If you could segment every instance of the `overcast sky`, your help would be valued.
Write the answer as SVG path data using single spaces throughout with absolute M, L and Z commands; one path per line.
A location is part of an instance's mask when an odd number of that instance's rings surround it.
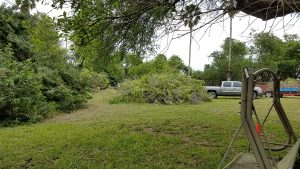
M 240 13 L 233 19 L 233 38 L 247 43 L 249 41 L 249 37 L 251 30 L 255 30 L 257 33 L 263 31 L 267 32 L 271 30 L 275 35 L 281 38 L 285 33 L 292 34 L 300 34 L 300 20 L 298 23 L 296 19 L 300 19 L 299 13 L 295 18 L 295 15 L 289 15 L 284 17 L 284 23 L 282 18 L 278 18 L 274 21 L 275 20 L 270 20 L 266 22 L 249 16 L 245 17 L 245 14 Z M 226 37 L 229 37 L 229 19 L 223 19 L 226 21 L 220 23 L 213 26 L 205 33 L 204 32 L 208 29 L 204 28 L 194 34 L 194 39 L 192 43 L 192 50 L 191 67 L 195 70 L 203 70 L 205 64 L 209 64 L 211 61 L 208 57 L 209 54 L 216 50 L 219 50 L 221 45 Z M 181 57 L 186 65 L 188 65 L 189 39 L 188 35 L 181 38 L 170 41 L 171 37 L 166 36 L 156 43 L 161 47 L 157 50 L 157 53 L 164 53 L 168 57 L 173 55 L 177 55 Z M 32 11 L 34 12 L 38 11 L 47 13 L 50 17 L 56 17 L 62 14 L 64 11 L 53 10 L 50 5 L 51 0 L 48 0 L 49 5 L 45 5 L 37 4 L 37 8 Z M 0 3 L 13 4 L 15 0 L 0 0 Z M 174 37 L 178 36 L 175 33 Z M 285 26 L 283 30 L 283 25 Z M 227 16 L 223 17 L 227 18 Z
M 293 15 L 289 15 L 284 18 L 284 22 L 280 20 L 283 18 L 277 18 L 274 23 L 274 20 L 270 20 L 266 22 L 256 18 L 248 16 L 243 18 L 236 16 L 233 20 L 233 38 L 245 42 L 248 46 L 249 44 L 251 30 L 255 30 L 256 33 L 264 31 L 267 32 L 271 30 L 277 37 L 283 38 L 284 33 L 291 34 L 300 34 L 300 21 L 297 22 L 300 16 L 298 14 L 298 18 L 293 19 Z M 205 64 L 208 64 L 213 60 L 208 58 L 209 54 L 216 50 L 220 50 L 220 47 L 226 37 L 229 37 L 229 24 L 230 26 L 229 18 L 222 23 L 213 26 L 209 31 L 205 33 L 205 28 L 198 32 L 194 36 L 195 39 L 192 43 L 192 51 L 191 68 L 198 70 L 203 70 Z M 186 36 L 180 39 L 173 40 L 170 46 L 167 51 L 163 50 L 168 57 L 174 54 L 179 55 L 183 59 L 186 64 L 188 64 L 188 60 L 189 36 Z M 160 43 L 162 48 L 166 46 L 167 42 L 166 37 L 163 42 Z M 288 25 L 287 23 L 292 19 L 292 20 Z M 283 25 L 286 25 L 283 30 Z

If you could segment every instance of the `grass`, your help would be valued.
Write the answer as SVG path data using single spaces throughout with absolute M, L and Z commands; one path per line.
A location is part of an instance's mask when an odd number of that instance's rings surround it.
M 139 104 L 107 104 L 106 99 L 112 93 L 106 92 L 97 93 L 89 103 L 89 107 L 70 114 L 62 114 L 41 123 L 7 128 L 0 128 L 0 168 L 131 168 L 194 168 L 209 169 L 217 167 L 234 133 L 239 125 L 239 98 L 220 98 L 208 103 L 197 105 L 161 105 Z M 300 111 L 299 106 L 300 98 L 283 98 L 282 102 L 285 108 L 297 135 L 300 135 Z M 231 158 L 241 151 L 247 151 L 248 144 L 242 131 L 230 154 Z M 274 112 L 267 124 L 270 124 L 270 129 L 275 129 L 275 133 L 269 133 L 273 138 L 282 138 L 283 132 L 279 125 Z M 255 100 L 257 111 L 261 114 L 266 114 L 271 103 L 271 99 L 263 98 Z

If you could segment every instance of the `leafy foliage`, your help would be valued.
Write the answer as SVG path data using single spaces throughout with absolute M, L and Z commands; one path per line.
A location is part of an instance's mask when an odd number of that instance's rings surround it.
M 282 58 L 284 54 L 285 47 L 283 41 L 274 35 L 270 33 L 258 33 L 260 34 L 255 34 L 253 38 L 254 39 L 254 43 L 252 47 L 251 48 L 251 52 L 254 57 L 253 57 L 257 63 L 257 69 L 267 67 L 272 69 L 276 69 L 278 62 L 283 59 Z
M 207 81 L 217 81 L 219 82 L 223 80 L 226 80 L 226 75 L 228 62 L 229 40 L 229 38 L 227 38 L 222 46 L 222 50 L 220 51 L 215 51 L 208 56 L 214 59 L 211 65 L 206 65 L 204 71 L 201 77 Z M 232 46 L 232 75 L 232 79 L 237 80 L 241 80 L 241 72 L 242 68 L 246 66 L 248 67 L 252 66 L 252 64 L 251 60 L 245 58 L 248 52 L 248 49 L 244 43 L 237 40 L 233 39 Z
M 148 74 L 153 74 L 172 73 L 179 73 L 186 74 L 187 72 L 187 66 L 185 66 L 181 58 L 177 56 L 171 56 L 168 60 L 165 55 L 161 54 L 159 54 L 152 60 L 144 62 L 144 63 L 133 66 L 128 69 L 128 77 L 133 79 L 141 77 Z
M 36 6 L 36 2 L 41 1 L 39 0 L 15 0 L 16 4 L 20 9 L 20 10 L 23 14 L 28 15 L 30 14 L 30 9 L 35 8 Z
M 56 108 L 54 103 L 48 102 L 42 91 L 43 87 L 42 78 L 39 74 L 34 71 L 34 67 L 31 61 L 29 60 L 22 62 L 15 61 L 13 58 L 13 52 L 8 46 L 4 51 L 0 51 L 0 57 L 1 61 L 0 66 L 0 86 L 1 90 L 0 95 L 0 116 L 6 118 L 4 117 L 16 118 L 22 121 L 34 120 L 39 120 L 51 114 Z
M 189 73 L 188 72 L 188 68 L 185 64 L 184 66 L 183 60 L 179 57 L 180 56 L 174 55 L 170 57 L 168 61 L 168 63 L 170 67 L 180 71 L 181 72 L 185 74 Z
M 284 55 L 282 60 L 279 62 L 278 66 L 278 70 L 280 73 L 283 79 L 286 79 L 287 77 L 296 78 L 300 78 L 300 41 L 296 39 L 285 42 L 286 44 L 286 50 L 285 55 Z
M 198 103 L 204 101 L 209 101 L 209 100 L 203 87 L 203 81 L 199 80 L 193 79 L 184 75 L 167 73 L 168 74 L 152 74 L 146 75 L 136 80 L 129 80 L 123 83 L 121 86 L 119 95 L 111 100 L 112 103 L 125 102 L 141 102 L 150 103 L 171 104 L 194 103 Z
M 0 26 L 1 24 L 0 33 L 0 48 L 3 49 L 8 45 L 11 45 L 13 52 L 14 58 L 19 61 L 22 61 L 29 58 L 32 53 L 29 47 L 30 46 L 29 42 L 28 44 L 29 38 L 26 34 L 26 27 L 23 23 L 25 18 L 19 13 L 15 12 L 10 8 L 6 7 L 2 5 L 0 8 Z
M 89 70 L 87 69 L 83 69 L 80 74 L 80 81 L 83 83 L 87 83 L 88 87 L 94 89 L 106 89 L 109 85 L 109 80 L 106 74 L 97 73 Z
M 78 44 L 86 44 L 91 42 L 96 39 L 106 43 L 106 45 L 101 46 L 110 52 L 121 50 L 130 51 L 135 53 L 142 54 L 146 51 L 151 51 L 155 49 L 154 42 L 157 34 L 157 30 L 162 30 L 167 34 L 179 29 L 187 21 L 186 26 L 191 25 L 195 26 L 200 23 L 200 15 L 205 15 L 212 23 L 216 18 L 221 18 L 223 12 L 222 10 L 226 11 L 223 0 L 206 0 L 199 2 L 187 2 L 180 0 L 168 0 L 164 1 L 158 0 L 154 0 L 150 1 L 146 0 L 121 0 L 103 1 L 95 0 L 79 1 L 73 0 L 69 1 L 61 0 L 53 0 L 53 6 L 59 8 L 66 4 L 70 4 L 72 9 L 73 15 L 68 17 L 65 13 L 64 18 L 60 18 L 59 22 L 64 31 L 69 31 L 74 33 L 78 38 L 75 42 Z
M 299 39 L 297 35 L 288 35 L 290 34 L 284 35 L 285 41 L 282 40 L 274 35 L 270 33 L 261 33 L 255 34 L 252 38 L 252 43 L 249 48 L 243 43 L 236 40 L 233 41 L 232 48 L 232 64 L 233 80 L 241 80 L 241 71 L 243 67 L 249 67 L 255 70 L 262 68 L 269 68 L 279 73 L 282 79 L 285 79 L 289 77 L 296 78 L 300 78 L 300 66 L 299 68 L 300 62 L 299 52 L 300 50 L 300 43 Z M 226 75 L 228 60 L 227 62 L 228 52 L 228 38 L 223 43 L 221 51 L 215 51 L 209 55 L 213 60 L 212 64 L 205 66 L 204 72 L 200 75 L 199 79 L 205 79 L 207 83 L 211 83 L 213 84 L 218 83 L 222 80 L 226 80 Z
M 87 0 L 83 1 L 73 0 L 53 0 L 52 7 L 61 8 L 65 5 L 71 6 L 73 16 L 64 15 L 60 20 L 61 25 L 65 31 L 70 31 L 75 33 L 79 38 L 76 44 L 86 44 L 96 39 L 100 40 L 108 44 L 104 46 L 107 50 L 116 51 L 120 49 L 127 51 L 132 51 L 140 53 L 153 50 L 153 43 L 158 35 L 156 30 L 161 30 L 165 34 L 169 34 L 180 29 L 184 26 L 192 27 L 197 30 L 211 24 L 215 23 L 224 18 L 225 13 L 234 13 L 239 10 L 249 14 L 266 20 L 285 15 L 292 12 L 299 11 L 299 2 L 290 2 L 276 3 L 270 0 L 266 1 L 250 0 L 252 1 L 228 0 L 203 0 L 199 1 L 183 0 L 112 0 L 108 1 L 94 0 Z M 200 18 L 205 18 L 201 23 Z
M 59 35 L 57 31 L 53 20 L 49 17 L 43 14 L 39 14 L 35 16 L 29 16 L 25 18 L 17 12 L 3 6 L 1 6 L 0 21 L 5 26 L 0 28 L 0 61 L 0 115 L 1 119 L 7 119 L 19 121 L 38 121 L 46 117 L 50 116 L 55 112 L 59 111 L 68 112 L 83 107 L 88 97 L 90 97 L 89 92 L 98 87 L 103 88 L 107 87 L 107 77 L 103 75 L 88 71 L 82 71 L 66 59 L 67 54 L 65 50 L 61 48 L 59 40 Z
M 105 42 L 97 41 L 93 41 L 93 42 L 87 45 L 83 46 L 74 46 L 75 52 L 76 56 L 77 54 L 77 59 L 79 63 L 82 67 L 93 71 L 98 73 L 103 74 L 103 73 L 107 75 L 109 79 L 109 83 L 112 85 L 119 83 L 124 79 L 125 75 L 125 71 L 123 67 L 123 62 L 127 55 L 123 56 L 121 52 L 117 52 L 111 53 L 106 51 L 103 47 L 105 44 Z

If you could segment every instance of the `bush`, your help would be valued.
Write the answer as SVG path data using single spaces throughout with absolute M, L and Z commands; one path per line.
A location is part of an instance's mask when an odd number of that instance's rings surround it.
M 90 71 L 87 69 L 83 69 L 80 74 L 80 79 L 81 83 L 85 83 L 91 88 L 95 90 L 104 89 L 106 89 L 109 85 L 109 80 L 107 76 L 103 73 L 98 73 L 91 71 Z
M 41 67 L 37 70 L 42 78 L 43 84 L 43 89 L 42 87 L 43 94 L 46 98 L 48 102 L 52 102 L 56 103 L 58 111 L 69 112 L 80 108 L 84 106 L 89 95 L 89 91 L 92 89 L 88 86 L 86 82 L 81 81 L 78 77 L 80 77 L 80 71 L 70 66 L 66 66 L 64 69 L 58 70 L 54 69 L 54 70 L 47 67 Z
M 28 121 L 38 121 L 46 117 L 53 115 L 54 112 L 60 111 L 69 112 L 76 109 L 81 108 L 90 96 L 91 87 L 88 82 L 80 80 L 80 70 L 68 56 L 67 51 L 61 48 L 59 33 L 55 30 L 56 26 L 53 20 L 49 17 L 43 14 L 34 16 L 25 17 L 15 10 L 1 6 L 0 9 L 0 14 L 6 17 L 0 17 L 0 23 L 5 23 L 3 29 L 0 29 L 0 117 L 0 121 L 13 121 L 17 123 Z
M 42 92 L 42 84 L 41 77 L 33 70 L 32 63 L 28 60 L 23 62 L 19 62 L 12 60 L 10 54 L 6 55 L 1 52 L 0 55 L 1 60 L 0 69 L 0 116 L 4 118 L 13 118 L 17 119 L 21 121 L 38 121 L 55 111 L 55 104 L 51 103 L 47 103 L 46 99 Z
M 152 75 L 146 75 L 139 79 L 135 80 L 128 80 L 122 84 L 119 90 L 119 94 L 115 97 L 110 100 L 111 103 L 128 102 L 143 102 L 150 103 L 173 104 L 191 103 L 194 104 L 199 103 L 203 101 L 210 101 L 203 87 L 204 82 L 200 80 L 193 79 L 189 77 L 179 74 L 154 74 Z
M 80 70 L 71 65 L 65 64 L 65 67 L 60 69 L 47 67 L 39 63 L 33 62 L 29 59 L 20 62 L 13 59 L 13 52 L 9 46 L 2 51 L 0 51 L 0 119 L 15 120 L 22 122 L 30 121 L 33 122 L 39 121 L 47 117 L 52 116 L 53 113 L 57 111 L 69 112 L 75 110 L 84 106 L 89 96 L 90 86 L 78 78 L 80 75 Z

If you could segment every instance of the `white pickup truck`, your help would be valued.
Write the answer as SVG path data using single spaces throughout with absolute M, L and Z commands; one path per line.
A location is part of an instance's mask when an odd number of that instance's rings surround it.
M 222 81 L 222 82 L 221 86 L 205 86 L 207 92 L 211 98 L 216 98 L 219 96 L 240 96 L 241 94 L 241 89 L 242 83 L 238 81 Z M 263 92 L 261 88 L 259 87 L 255 87 L 254 90 L 253 94 L 253 98 L 257 98 L 257 96 L 262 96 L 263 94 Z

